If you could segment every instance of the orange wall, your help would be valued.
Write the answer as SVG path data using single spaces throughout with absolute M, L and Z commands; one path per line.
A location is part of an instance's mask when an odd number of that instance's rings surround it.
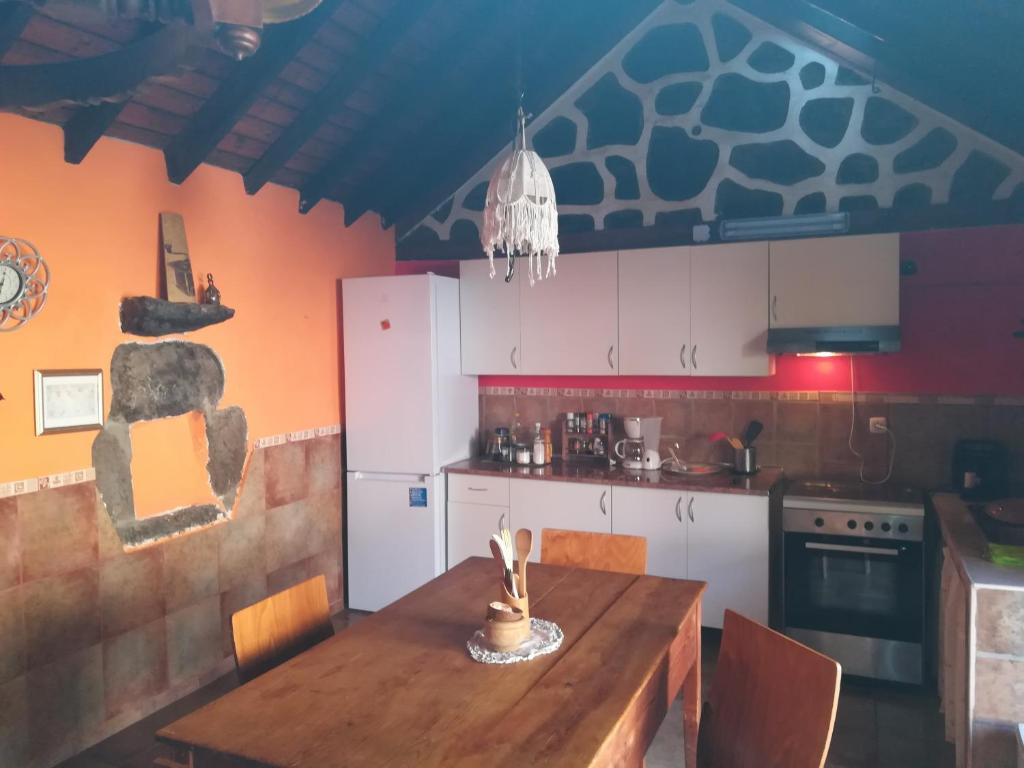
M 378 219 L 369 215 L 345 229 L 341 207 L 324 202 L 306 216 L 298 215 L 296 192 L 270 184 L 252 198 L 245 194 L 238 174 L 203 165 L 180 187 L 168 182 L 161 152 L 112 139 L 101 140 L 80 167 L 63 163 L 61 131 L 56 127 L 0 113 L 0 233 L 32 241 L 48 261 L 53 275 L 46 306 L 37 317 L 18 330 L 0 336 L 0 483 L 88 467 L 95 431 L 36 437 L 34 431 L 32 371 L 38 368 L 102 368 L 109 409 L 109 364 L 115 345 L 128 340 L 147 341 L 119 331 L 118 304 L 125 295 L 157 295 L 159 280 L 159 211 L 170 210 L 183 214 L 195 277 L 212 272 L 225 304 L 237 310 L 231 321 L 186 335 L 188 340 L 210 345 L 222 358 L 227 379 L 222 405 L 237 404 L 247 412 L 250 439 L 340 422 L 341 416 L 339 370 L 339 277 L 394 273 L 394 233 L 381 230 Z M 168 448 L 166 459 L 171 466 L 176 452 Z

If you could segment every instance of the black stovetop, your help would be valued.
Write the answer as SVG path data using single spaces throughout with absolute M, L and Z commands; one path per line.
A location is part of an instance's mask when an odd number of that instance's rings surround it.
M 806 478 L 790 480 L 785 490 L 785 496 L 796 497 L 871 502 L 880 502 L 910 504 L 919 504 L 923 502 L 924 494 L 920 489 L 889 483 L 877 485 L 859 482 L 847 479 L 833 479 Z

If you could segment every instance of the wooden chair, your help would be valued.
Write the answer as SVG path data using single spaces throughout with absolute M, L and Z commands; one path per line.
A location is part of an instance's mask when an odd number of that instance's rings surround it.
M 334 632 L 330 617 L 325 577 L 321 574 L 232 614 L 233 645 L 237 672 L 241 682 L 245 683 L 307 649 L 332 636 Z
M 543 563 L 641 575 L 646 574 L 647 540 L 642 537 L 625 535 L 594 533 L 544 528 L 541 534 L 541 559 Z
M 840 687 L 841 669 L 837 662 L 793 640 L 732 611 L 726 609 L 720 651 L 709 698 L 702 715 L 697 746 L 697 765 L 701 768 L 823 768 L 834 725 Z

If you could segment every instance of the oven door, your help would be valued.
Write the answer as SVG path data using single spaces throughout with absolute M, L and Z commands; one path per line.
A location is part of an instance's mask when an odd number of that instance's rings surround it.
M 923 632 L 923 594 L 922 543 L 914 542 L 788 532 L 784 539 L 785 562 L 785 627 L 920 644 Z

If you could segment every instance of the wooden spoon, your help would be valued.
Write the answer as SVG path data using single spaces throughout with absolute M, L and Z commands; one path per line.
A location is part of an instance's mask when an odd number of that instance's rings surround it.
M 491 539 L 489 543 L 491 552 L 496 562 L 498 562 L 501 574 L 501 580 L 511 595 L 511 586 L 505 566 L 503 557 L 499 546 L 495 540 Z
M 532 530 L 522 528 L 517 531 L 515 540 L 518 560 L 518 571 L 519 579 L 518 584 L 520 597 L 524 597 L 528 595 L 526 578 L 526 566 L 527 560 L 532 550 L 533 538 Z

